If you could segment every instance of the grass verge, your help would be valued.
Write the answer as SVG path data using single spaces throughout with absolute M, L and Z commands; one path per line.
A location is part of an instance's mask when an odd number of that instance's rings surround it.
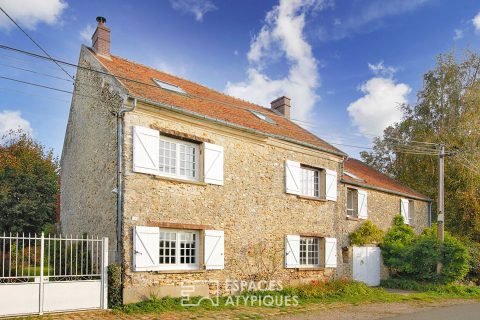
M 273 308 L 282 310 L 301 309 L 312 304 L 354 304 L 378 302 L 431 301 L 443 299 L 468 298 L 480 299 L 480 287 L 471 287 L 456 285 L 414 287 L 420 292 L 405 295 L 387 292 L 382 287 L 376 288 L 369 287 L 362 283 L 344 280 L 337 280 L 328 282 L 317 282 L 294 287 L 287 287 L 282 290 L 274 291 L 246 292 L 238 296 L 219 297 L 219 306 L 212 306 L 211 301 L 196 297 L 191 298 L 190 303 L 198 303 L 198 306 L 192 307 L 182 306 L 182 299 L 167 297 L 159 299 L 153 296 L 148 300 L 116 308 L 117 312 L 129 314 L 158 313 L 177 311 L 189 311 L 228 310 L 258 308 Z M 387 282 L 386 287 L 412 290 L 412 287 L 393 282 Z

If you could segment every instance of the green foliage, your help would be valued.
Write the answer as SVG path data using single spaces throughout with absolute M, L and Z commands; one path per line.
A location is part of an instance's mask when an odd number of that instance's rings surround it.
M 467 239 L 468 240 L 463 240 L 466 245 L 468 249 L 470 257 L 470 262 L 469 271 L 466 277 L 466 280 L 471 281 L 477 284 L 478 285 L 480 285 L 480 243 L 472 241 Z
M 478 148 L 480 139 L 480 54 L 468 52 L 463 56 L 459 57 L 452 53 L 438 56 L 436 67 L 424 75 L 423 87 L 417 94 L 417 101 L 412 105 L 403 105 L 404 118 L 398 123 L 385 129 L 383 136 L 375 139 L 372 152 L 362 152 L 362 158 L 366 163 L 395 178 L 411 188 L 427 195 L 433 199 L 433 212 L 437 211 L 436 207 L 438 192 L 438 157 L 403 152 L 397 146 L 399 141 L 404 141 L 408 145 L 413 145 L 423 150 L 431 147 L 408 141 L 423 141 L 433 143 L 445 143 L 448 150 L 461 150 L 456 156 L 449 157 L 445 171 L 445 221 L 446 229 L 459 236 L 466 236 L 475 241 L 480 241 L 480 175 L 468 167 L 480 162 L 480 148 Z
M 436 294 L 449 296 L 461 298 L 478 298 L 480 295 L 480 286 L 470 286 L 455 284 L 446 284 L 448 285 L 440 284 L 422 283 L 412 280 L 405 279 L 401 279 L 389 278 L 381 281 L 381 286 L 386 288 L 406 290 L 436 293 Z
M 403 223 L 403 216 L 397 215 L 394 219 L 394 224 L 384 236 L 383 242 L 380 246 L 382 250 L 383 260 L 384 258 L 384 264 L 397 274 L 408 274 L 412 272 L 412 261 L 411 254 L 412 244 L 416 237 L 413 229 L 409 226 Z
M 57 188 L 57 177 L 56 170 L 58 166 L 56 161 L 53 157 L 52 151 L 44 151 L 43 147 L 26 134 L 21 132 L 12 132 L 0 139 L 0 230 L 13 233 L 20 232 L 40 233 L 45 224 L 55 222 L 55 215 Z
M 382 241 L 385 233 L 369 220 L 366 220 L 362 225 L 349 235 L 351 245 L 363 246 L 367 244 L 380 244 Z
M 426 282 L 432 282 L 449 283 L 461 280 L 465 277 L 469 270 L 470 264 L 470 255 L 467 246 L 458 239 L 446 232 L 444 242 L 440 243 L 437 238 L 437 227 L 427 228 L 417 237 L 409 226 L 396 224 L 404 220 L 396 217 L 394 226 L 385 234 L 384 241 L 381 246 L 385 265 L 393 271 L 395 277 L 400 278 Z M 438 261 L 441 261 L 443 266 L 441 274 L 437 274 L 436 270 Z
M 108 308 L 117 308 L 121 307 L 123 303 L 122 294 L 122 268 L 120 264 L 112 264 L 108 266 Z

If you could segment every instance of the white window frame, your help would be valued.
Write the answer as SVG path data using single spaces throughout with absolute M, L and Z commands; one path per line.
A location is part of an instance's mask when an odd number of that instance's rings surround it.
M 168 177 L 186 180 L 193 181 L 200 181 L 200 174 L 199 170 L 200 166 L 200 144 L 193 143 L 178 139 L 168 137 L 160 135 L 159 140 L 159 146 L 161 142 L 175 143 L 175 147 L 176 151 L 175 150 L 176 155 L 175 162 L 175 173 L 166 172 L 162 172 L 160 169 L 161 163 L 160 163 L 162 156 L 160 156 L 159 160 L 159 164 L 158 175 Z M 195 160 L 194 166 L 195 176 L 192 177 L 190 176 L 180 174 L 180 150 L 181 146 L 189 147 L 193 147 L 195 151 Z
M 175 233 L 175 263 L 165 264 L 166 263 L 160 264 L 161 255 L 159 255 L 158 270 L 199 270 L 200 268 L 200 233 L 198 230 L 176 229 L 160 228 L 160 234 L 163 232 Z M 181 251 L 179 238 L 182 233 L 194 234 L 196 239 L 195 244 L 195 263 L 180 263 L 180 249 Z M 160 237 L 158 249 L 160 253 L 160 243 L 161 239 Z
M 351 217 L 358 218 L 358 209 L 359 211 L 358 204 L 358 190 L 353 188 L 347 188 L 347 195 L 346 200 L 347 198 L 346 209 L 346 213 L 348 217 Z M 350 190 L 353 194 L 353 200 L 352 198 L 353 204 L 353 208 L 349 209 L 349 199 L 348 194 Z
M 300 236 L 300 242 L 299 259 L 298 264 L 299 262 L 299 268 L 318 268 L 320 267 L 322 262 L 321 257 L 321 238 L 317 237 L 310 237 Z M 316 257 L 317 259 L 317 263 L 312 264 L 308 263 L 309 259 L 309 253 L 315 252 L 309 250 L 309 246 L 308 241 L 312 240 L 317 243 L 316 244 L 317 248 L 317 253 Z M 306 250 L 305 251 L 305 258 L 306 262 L 302 263 L 302 241 L 307 241 L 305 245 Z
M 414 200 L 409 199 L 408 217 L 407 225 L 408 223 L 411 227 L 412 226 L 414 222 L 415 206 Z
M 325 194 L 325 178 L 324 169 L 316 168 L 308 166 L 300 165 L 300 195 L 303 196 L 321 199 L 325 199 L 326 195 Z M 308 173 L 313 172 L 313 177 L 308 177 Z M 312 181 L 308 181 L 309 178 Z M 315 178 L 317 180 L 315 183 Z

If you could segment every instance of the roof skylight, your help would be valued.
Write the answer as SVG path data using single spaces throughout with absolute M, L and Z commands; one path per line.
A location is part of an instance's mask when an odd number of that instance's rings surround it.
M 360 180 L 364 180 L 355 175 L 347 171 L 344 171 L 344 174 L 354 179 Z
M 172 91 L 183 94 L 186 94 L 186 92 L 180 87 L 163 81 L 153 78 L 153 81 L 160 87 L 164 89 Z
M 250 110 L 250 112 L 260 119 L 264 121 L 272 124 L 276 124 L 276 122 L 264 114 L 260 112 L 256 111 Z

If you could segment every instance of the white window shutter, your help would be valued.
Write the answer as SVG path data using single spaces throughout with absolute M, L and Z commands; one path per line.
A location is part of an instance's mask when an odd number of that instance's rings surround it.
M 367 219 L 368 217 L 367 195 L 367 191 L 363 190 L 357 190 L 358 212 L 358 217 L 363 219 Z
M 224 269 L 224 230 L 204 230 L 204 263 L 206 269 Z
M 298 195 L 300 194 L 301 178 L 300 163 L 298 162 L 293 161 L 289 160 L 286 160 L 285 165 L 285 177 L 286 193 L 294 194 Z
M 159 261 L 159 243 L 160 237 L 159 235 L 160 231 L 158 227 L 134 226 L 133 249 L 133 257 L 134 271 L 147 271 L 154 270 L 158 267 Z
M 144 127 L 138 126 L 133 126 L 133 171 L 150 174 L 158 174 L 159 166 L 159 131 Z
M 217 185 L 223 185 L 224 181 L 224 150 L 223 146 L 208 143 L 204 143 L 204 182 Z
M 329 170 L 327 169 L 325 170 L 326 188 L 326 199 L 329 200 L 336 201 L 337 199 L 337 172 L 333 170 Z
M 325 243 L 325 267 L 328 268 L 336 268 L 337 266 L 337 239 L 335 238 L 326 238 L 324 239 Z
M 285 268 L 296 268 L 300 267 L 300 236 L 298 235 L 286 235 L 285 242 Z
M 400 201 L 400 213 L 404 219 L 405 224 L 409 224 L 409 200 L 407 199 L 403 199 L 403 197 Z

